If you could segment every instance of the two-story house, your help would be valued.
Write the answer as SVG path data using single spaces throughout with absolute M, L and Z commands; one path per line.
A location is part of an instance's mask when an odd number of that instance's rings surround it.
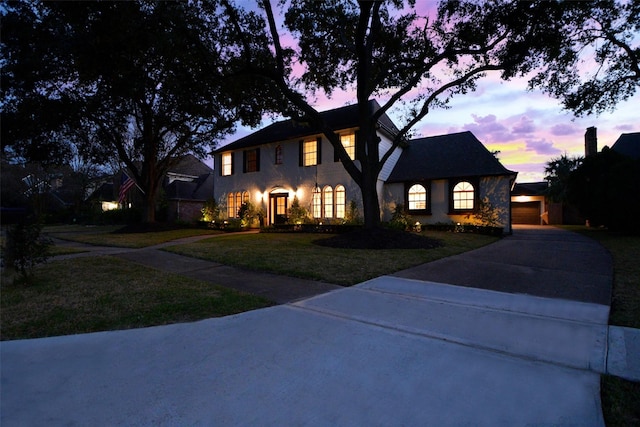
M 265 221 L 268 225 L 286 222 L 288 210 L 294 198 L 319 222 L 343 221 L 349 205 L 353 200 L 362 212 L 362 200 L 360 189 L 348 174 L 335 154 L 332 145 L 320 132 L 304 123 L 284 119 L 214 151 L 214 197 L 224 204 L 227 218 L 237 217 L 240 206 L 247 201 L 266 212 Z M 397 148 L 383 166 L 377 184 L 382 220 L 389 220 L 396 205 L 400 204 L 422 224 L 440 222 L 473 222 L 473 213 L 478 209 L 483 198 L 488 197 L 492 205 L 501 210 L 500 221 L 506 232 L 510 232 L 509 190 L 516 174 L 508 170 L 468 131 L 459 134 L 417 139 Z M 355 160 L 355 145 L 357 134 L 357 105 L 353 105 L 322 112 L 324 120 L 338 133 L 346 152 Z M 387 115 L 382 115 L 378 125 L 381 156 L 392 146 L 391 142 L 397 133 L 397 128 Z M 380 108 L 376 101 L 370 101 L 370 109 Z

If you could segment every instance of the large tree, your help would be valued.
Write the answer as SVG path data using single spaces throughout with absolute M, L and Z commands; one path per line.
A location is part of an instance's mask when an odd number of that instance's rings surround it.
M 540 58 L 553 56 L 553 52 L 561 42 L 563 9 L 559 3 L 527 2 L 442 1 L 433 16 L 421 16 L 415 11 L 415 1 L 361 1 L 347 0 L 326 2 L 291 0 L 283 3 L 284 25 L 292 37 L 284 37 L 277 23 L 278 19 L 269 0 L 257 0 L 264 22 L 266 44 L 259 45 L 243 25 L 246 15 L 226 1 L 226 10 L 231 22 L 244 42 L 241 54 L 247 70 L 257 76 L 270 79 L 289 102 L 280 112 L 287 116 L 306 121 L 320 129 L 333 146 L 345 169 L 361 189 L 366 228 L 376 227 L 380 221 L 380 210 L 376 184 L 382 167 L 392 153 L 406 138 L 412 128 L 434 108 L 444 107 L 452 97 L 473 91 L 478 80 L 491 72 L 497 72 L 505 79 L 528 73 L 539 64 Z M 354 90 L 359 112 L 359 129 L 356 141 L 356 162 L 350 159 L 335 132 L 312 106 L 313 94 L 320 90 L 329 95 L 337 88 Z M 400 105 L 407 115 L 389 150 L 381 152 L 376 130 L 379 117 Z M 369 100 L 376 96 L 383 101 L 380 109 L 373 111 L 369 108 Z M 272 59 L 266 62 L 255 58 L 257 51 L 263 59 L 268 52 Z
M 3 148 L 9 148 L 29 159 L 63 161 L 73 154 L 69 141 L 74 142 L 91 157 L 103 160 L 115 154 L 145 193 L 145 220 L 151 222 L 155 220 L 155 202 L 163 176 L 179 156 L 187 152 L 204 155 L 220 136 L 232 132 L 238 120 L 253 125 L 261 119 L 260 102 L 253 93 L 246 92 L 240 77 L 228 78 L 229 64 L 233 59 L 233 42 L 225 32 L 224 23 L 217 19 L 201 19 L 198 7 L 182 2 L 42 2 L 3 3 L 1 58 L 3 66 L 2 82 Z M 216 10 L 215 2 L 206 2 L 207 10 Z
M 640 1 L 636 0 L 624 1 L 601 0 L 586 2 L 567 2 L 563 4 L 562 28 L 564 36 L 555 48 L 547 51 L 547 55 L 543 58 L 545 65 L 530 82 L 532 88 L 541 88 L 564 103 L 565 108 L 580 116 L 614 109 L 618 102 L 625 100 L 634 95 L 640 86 Z

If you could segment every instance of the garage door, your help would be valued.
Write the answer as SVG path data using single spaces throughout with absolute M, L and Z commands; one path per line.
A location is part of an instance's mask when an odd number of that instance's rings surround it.
M 512 203 L 512 224 L 533 224 L 538 225 L 541 223 L 540 212 L 540 201 L 533 201 L 535 202 L 530 202 Z

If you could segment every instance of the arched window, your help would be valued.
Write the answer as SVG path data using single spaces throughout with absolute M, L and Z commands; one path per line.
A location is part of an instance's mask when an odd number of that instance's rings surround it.
M 337 185 L 335 189 L 335 214 L 336 218 L 345 218 L 346 202 L 346 194 L 345 187 L 341 185 Z
M 423 185 L 419 184 L 414 184 L 409 188 L 408 193 L 408 210 L 423 210 L 427 209 L 427 193 L 426 189 Z
M 321 206 L 322 198 L 322 194 L 319 188 L 316 190 L 314 189 L 313 193 L 312 204 L 313 218 L 321 218 L 322 212 Z
M 235 218 L 239 216 L 239 210 L 242 203 L 242 193 L 236 191 L 235 198 L 234 214 L 233 217 Z
M 249 193 L 245 191 L 245 192 L 242 193 L 242 203 L 248 203 L 249 201 Z M 240 207 L 241 206 L 238 206 L 238 210 Z
M 234 193 L 229 193 L 227 197 L 227 217 L 230 218 L 234 218 L 236 213 L 235 208 L 235 198 Z
M 333 218 L 333 191 L 332 187 L 328 186 L 323 189 L 324 218 Z
M 466 181 L 463 181 L 458 183 L 454 186 L 452 195 L 453 197 L 453 210 L 470 210 L 474 209 L 475 192 L 474 188 L 472 184 Z

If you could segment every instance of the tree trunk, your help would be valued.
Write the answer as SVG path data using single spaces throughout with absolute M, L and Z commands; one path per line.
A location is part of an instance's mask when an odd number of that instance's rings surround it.
M 367 177 L 365 176 L 362 183 L 361 190 L 363 201 L 363 205 L 364 225 L 366 229 L 372 229 L 380 226 L 381 221 L 380 218 L 380 208 L 376 185 L 377 177 Z

